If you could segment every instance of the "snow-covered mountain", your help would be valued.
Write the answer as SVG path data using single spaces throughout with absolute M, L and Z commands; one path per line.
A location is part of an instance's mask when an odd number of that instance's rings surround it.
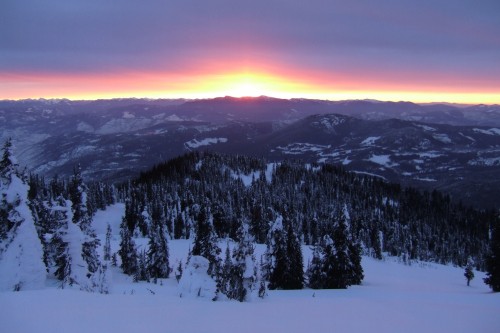
M 47 176 L 71 174 L 74 166 L 80 162 L 86 179 L 123 180 L 160 162 L 192 150 L 212 150 L 224 153 L 250 154 L 274 160 L 297 158 L 310 162 L 327 162 L 340 163 L 350 170 L 378 175 L 389 180 L 430 190 L 436 188 L 451 193 L 454 198 L 482 207 L 498 207 L 500 168 L 500 106 L 479 105 L 466 107 L 443 104 L 420 105 L 406 102 L 350 101 L 337 102 L 299 99 L 285 100 L 266 97 L 254 98 L 237 98 L 226 97 L 206 100 L 162 100 L 128 99 L 85 101 L 51 100 L 0 101 L 0 127 L 2 139 L 12 136 L 20 162 L 30 170 Z

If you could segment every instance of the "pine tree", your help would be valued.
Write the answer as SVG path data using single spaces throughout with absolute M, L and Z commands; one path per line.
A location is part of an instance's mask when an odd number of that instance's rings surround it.
M 313 255 L 312 259 L 308 267 L 307 272 L 308 284 L 309 288 L 316 289 L 323 289 L 323 283 L 324 277 L 323 279 L 322 264 L 322 259 L 319 246 L 314 246 Z
M 100 264 L 97 252 L 97 247 L 100 243 L 91 225 L 92 220 L 87 209 L 87 194 L 86 192 L 87 188 L 83 181 L 81 174 L 81 168 L 79 166 L 74 169 L 74 174 L 69 185 L 69 195 L 72 203 L 71 207 L 73 216 L 73 223 L 79 227 L 85 236 L 82 246 L 82 256 L 87 264 L 87 268 L 90 274 L 96 272 Z
M 266 286 L 265 281 L 261 279 L 260 282 L 259 286 L 258 295 L 261 298 L 265 298 L 267 294 L 267 290 Z
M 49 247 L 53 252 L 51 255 L 55 270 L 54 274 L 58 280 L 62 281 L 61 288 L 72 283 L 70 279 L 71 275 L 71 257 L 69 253 L 69 246 L 67 238 L 68 228 L 68 223 L 72 223 L 71 218 L 71 214 L 69 206 L 70 202 L 65 200 L 60 195 L 51 206 L 51 215 L 56 224 L 51 238 Z
M 348 285 L 360 285 L 364 278 L 364 274 L 363 269 L 361 263 L 361 246 L 357 243 L 351 240 L 348 245 L 349 256 L 350 260 L 350 269 L 349 273 L 350 276 L 348 280 Z
M 287 243 L 286 245 L 288 261 L 287 270 L 287 275 L 285 280 L 285 284 L 283 285 L 283 289 L 303 289 L 304 277 L 303 259 L 301 245 L 296 235 L 290 222 L 287 228 Z
M 137 272 L 138 268 L 138 257 L 136 249 L 135 244 L 130 231 L 127 225 L 127 221 L 124 217 L 120 226 L 120 234 L 121 238 L 120 247 L 118 253 L 121 259 L 121 267 L 124 273 L 128 275 L 133 275 Z
M 147 268 L 149 276 L 155 281 L 160 278 L 168 278 L 170 273 L 169 260 L 169 252 L 166 233 L 163 230 L 162 225 L 153 225 L 150 229 L 149 244 L 149 248 L 147 254 Z
M 213 219 L 208 205 L 203 205 L 200 209 L 197 217 L 196 232 L 192 250 L 192 255 L 205 257 L 209 262 L 208 274 L 213 277 L 216 277 L 220 268 L 220 263 L 219 256 L 221 251 L 217 244 L 217 238 L 213 226 Z
M 180 279 L 182 278 L 183 270 L 182 260 L 180 260 L 175 270 L 175 277 L 177 282 L 179 283 Z
M 232 299 L 232 283 L 233 263 L 231 258 L 229 244 L 227 244 L 226 247 L 224 259 L 221 270 L 219 280 L 219 286 L 220 292 L 226 295 L 230 299 Z
M 500 226 L 498 222 L 492 226 L 492 230 L 491 232 L 492 236 L 490 242 L 490 252 L 486 259 L 486 272 L 487 277 L 483 281 L 495 292 L 500 292 Z
M 237 237 L 239 241 L 234 249 L 232 257 L 234 261 L 231 272 L 231 278 L 232 298 L 236 299 L 240 302 L 250 300 L 250 296 L 254 288 L 257 278 L 257 269 L 255 261 L 253 240 L 248 231 L 248 226 L 246 223 L 242 223 L 237 232 Z
M 467 263 L 465 269 L 464 275 L 467 281 L 467 286 L 471 285 L 470 284 L 470 282 L 474 277 L 474 263 L 473 259 L 469 256 L 467 260 Z
M 103 256 L 104 261 L 110 261 L 111 259 L 111 243 L 110 245 L 112 232 L 110 225 L 108 224 L 107 226 L 105 242 L 104 247 L 104 258 Z
M 0 274 L 1 278 L 0 290 L 12 290 L 17 291 L 25 289 L 35 289 L 43 287 L 46 277 L 46 269 L 43 259 L 43 248 L 35 226 L 28 197 L 29 188 L 25 175 L 17 171 L 17 162 L 12 153 L 12 143 L 9 138 L 4 145 L 2 159 L 0 163 Z
M 326 234 L 321 241 L 321 250 L 323 254 L 323 258 L 321 262 L 321 281 L 316 282 L 323 288 L 328 289 L 333 289 L 346 288 L 346 284 L 342 282 L 343 280 L 343 275 L 341 271 L 340 273 L 339 266 L 337 260 L 337 253 L 334 244 L 333 240 Z
M 149 282 L 151 277 L 148 270 L 147 256 L 146 252 L 143 250 L 138 252 L 137 257 L 137 269 L 134 275 L 134 282 L 142 281 L 146 281 Z
M 286 237 L 283 227 L 283 218 L 280 214 L 272 225 L 268 233 L 265 257 L 265 271 L 264 276 L 269 282 L 268 289 L 282 289 L 285 283 L 287 272 L 287 264 L 288 260 L 287 256 Z

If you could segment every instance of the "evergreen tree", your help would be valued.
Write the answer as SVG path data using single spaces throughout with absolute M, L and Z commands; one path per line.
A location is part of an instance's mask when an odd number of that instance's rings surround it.
M 9 138 L 4 145 L 2 159 L 0 163 L 0 273 L 1 279 L 0 290 L 12 290 L 17 291 L 25 289 L 34 289 L 43 287 L 46 277 L 46 269 L 43 259 L 43 248 L 37 232 L 31 211 L 28 197 L 29 187 L 23 174 L 17 171 L 17 162 L 12 153 L 12 143 Z
M 261 279 L 259 285 L 258 295 L 261 299 L 262 298 L 266 297 L 267 293 L 267 290 L 265 282 L 263 279 Z
M 121 259 L 121 267 L 124 273 L 128 275 L 133 275 L 137 272 L 138 268 L 138 261 L 136 247 L 130 231 L 127 225 L 127 221 L 124 217 L 120 226 L 120 234 L 121 238 L 120 247 L 118 253 Z
M 104 261 L 110 261 L 111 259 L 111 243 L 110 245 L 112 232 L 110 225 L 108 223 L 106 231 L 106 235 L 104 247 Z
M 321 281 L 315 282 L 322 288 L 329 289 L 333 289 L 346 288 L 347 286 L 344 280 L 345 275 L 340 271 L 339 266 L 337 260 L 337 253 L 334 244 L 333 240 L 326 234 L 321 241 L 321 249 L 323 254 L 323 258 L 321 264 Z
M 322 264 L 322 259 L 319 246 L 315 246 L 313 252 L 313 256 L 311 261 L 308 266 L 307 273 L 308 284 L 309 288 L 316 289 L 323 289 L 323 283 L 324 277 L 323 279 Z
M 286 237 L 283 227 L 283 217 L 279 215 L 270 228 L 267 239 L 267 245 L 265 255 L 265 271 L 264 276 L 269 282 L 268 289 L 281 289 L 285 284 L 287 273 L 287 264 L 288 260 L 287 256 Z
M 166 233 L 163 230 L 163 226 L 158 224 L 151 227 L 150 229 L 149 248 L 147 254 L 147 267 L 149 276 L 155 281 L 159 278 L 168 278 L 170 273 L 169 260 L 169 252 Z
M 182 278 L 183 270 L 182 260 L 180 260 L 175 270 L 175 277 L 177 282 L 179 283 L 180 279 Z
M 203 205 L 200 209 L 197 217 L 196 232 L 191 255 L 196 256 L 201 256 L 209 260 L 209 265 L 208 274 L 213 277 L 216 277 L 220 268 L 220 263 L 219 256 L 221 251 L 217 244 L 217 237 L 216 237 L 213 225 L 213 219 L 208 205 Z
M 295 233 L 290 223 L 288 223 L 285 232 L 283 224 L 283 217 L 279 215 L 271 227 L 268 236 L 267 247 L 265 255 L 266 261 L 265 274 L 269 282 L 269 289 L 302 289 L 304 278 L 301 246 Z
M 72 223 L 71 218 L 71 211 L 69 207 L 71 203 L 60 196 L 51 206 L 51 215 L 56 223 L 55 229 L 50 240 L 50 249 L 54 252 L 51 254 L 55 269 L 54 274 L 58 280 L 62 281 L 61 287 L 64 288 L 65 285 L 73 285 L 70 279 L 71 275 L 71 257 L 69 253 L 69 247 L 67 234 L 68 232 L 68 223 Z
M 348 285 L 360 285 L 364 278 L 364 274 L 363 269 L 361 263 L 361 246 L 357 243 L 351 240 L 348 245 L 349 254 L 350 262 L 350 267 Z
M 225 255 L 220 274 L 219 281 L 219 285 L 220 292 L 226 295 L 229 299 L 233 298 L 232 295 L 232 283 L 233 263 L 231 258 L 229 244 L 226 245 Z
M 383 260 L 382 251 L 382 244 L 380 234 L 380 230 L 376 227 L 372 229 L 371 234 L 371 242 L 373 250 L 373 257 L 379 260 Z
M 231 272 L 231 298 L 237 299 L 239 302 L 249 300 L 257 279 L 257 270 L 254 253 L 253 239 L 248 232 L 248 226 L 246 223 L 242 223 L 237 232 L 237 237 L 239 241 L 234 249 L 232 257 L 234 261 Z
M 87 188 L 83 181 L 81 174 L 81 169 L 79 165 L 74 171 L 74 174 L 69 185 L 69 194 L 72 204 L 71 206 L 73 223 L 79 227 L 85 236 L 82 246 L 82 256 L 87 264 L 87 268 L 90 273 L 96 272 L 100 264 L 97 252 L 97 247 L 100 243 L 91 225 L 92 220 L 87 208 L 87 194 L 86 192 Z
M 464 275 L 467 281 L 467 286 L 471 285 L 470 284 L 470 282 L 474 277 L 474 263 L 473 259 L 469 256 L 467 260 L 467 263 L 465 269 Z
M 146 281 L 149 282 L 151 277 L 149 273 L 147 259 L 148 261 L 146 252 L 143 250 L 138 252 L 137 257 L 137 269 L 134 275 L 134 282 L 142 281 Z
M 287 228 L 287 241 L 286 245 L 288 262 L 287 267 L 287 275 L 285 280 L 285 284 L 283 285 L 283 289 L 302 289 L 304 281 L 304 272 L 303 263 L 302 248 L 297 236 L 294 231 L 290 222 Z
M 492 226 L 492 237 L 490 241 L 490 252 L 486 259 L 486 268 L 487 276 L 483 281 L 495 292 L 500 292 L 500 227 L 498 222 Z

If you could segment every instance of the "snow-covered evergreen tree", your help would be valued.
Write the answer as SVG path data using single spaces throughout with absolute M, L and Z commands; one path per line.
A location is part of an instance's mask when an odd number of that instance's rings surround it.
M 73 217 L 72 218 L 73 223 L 79 227 L 81 231 L 85 236 L 83 240 L 82 249 L 82 255 L 87 265 L 87 268 L 90 273 L 96 272 L 100 264 L 97 252 L 97 247 L 100 243 L 91 224 L 92 220 L 87 208 L 87 194 L 86 192 L 87 188 L 84 183 L 81 174 L 81 169 L 79 165 L 74 171 L 74 174 L 69 185 L 69 195 L 72 203 L 71 208 Z
M 133 275 L 137 272 L 138 268 L 138 256 L 134 240 L 133 240 L 131 232 L 128 227 L 126 218 L 124 217 L 120 226 L 120 234 L 121 238 L 120 247 L 118 253 L 121 259 L 121 267 L 124 273 L 129 275 Z
M 496 222 L 492 227 L 490 245 L 490 252 L 486 260 L 486 269 L 487 277 L 483 279 L 485 283 L 491 287 L 494 292 L 500 292 L 500 224 L 497 220 Z
M 280 214 L 270 226 L 266 242 L 266 250 L 262 267 L 263 269 L 263 275 L 265 280 L 269 281 L 269 289 L 275 289 L 280 288 L 284 280 L 283 276 L 286 269 L 286 243 L 283 225 L 283 218 Z
M 469 256 L 467 260 L 467 263 L 465 269 L 464 275 L 466 279 L 468 287 L 470 285 L 470 281 L 474 278 L 474 263 L 473 259 Z
M 287 243 L 286 243 L 288 263 L 287 264 L 287 272 L 285 282 L 282 289 L 302 289 L 304 281 L 304 272 L 302 250 L 300 242 L 290 222 L 287 227 Z
M 213 225 L 213 218 L 208 205 L 204 204 L 200 209 L 197 217 L 196 232 L 192 252 L 192 256 L 201 256 L 205 258 L 209 261 L 209 265 L 208 274 L 214 277 L 217 275 L 220 268 L 220 263 L 219 256 L 221 251 L 217 244 L 217 239 Z
M 313 255 L 308 267 L 307 271 L 308 287 L 314 289 L 321 289 L 323 286 L 323 281 L 324 279 L 322 269 L 322 259 L 320 250 L 320 246 L 315 246 L 313 250 Z
M 210 263 L 205 257 L 193 255 L 187 263 L 179 283 L 179 287 L 180 297 L 191 298 L 195 298 L 199 297 L 214 300 L 217 298 L 217 288 L 216 283 L 212 277 L 208 273 Z
M 228 256 L 229 249 L 227 249 L 226 258 L 224 265 L 224 271 L 228 276 L 229 285 L 226 291 L 226 295 L 231 299 L 235 299 L 241 302 L 250 300 L 257 278 L 257 269 L 255 261 L 253 242 L 253 238 L 249 235 L 247 223 L 242 223 L 237 232 L 237 237 L 239 241 L 236 245 L 233 251 L 232 260 Z
M 150 276 L 148 268 L 148 261 L 146 251 L 142 250 L 138 252 L 137 257 L 137 269 L 133 277 L 134 277 L 134 282 L 142 281 L 146 281 L 149 282 L 150 280 Z
M 109 224 L 108 223 L 106 231 L 106 235 L 104 247 L 103 253 L 104 252 L 103 260 L 106 261 L 110 261 L 111 259 L 111 240 L 112 230 Z
M 43 287 L 46 279 L 46 269 L 43 259 L 43 251 L 41 242 L 37 232 L 29 205 L 28 195 L 29 187 L 23 174 L 19 173 L 17 169 L 17 162 L 12 152 L 12 143 L 9 138 L 4 145 L 2 158 L 0 162 L 0 290 L 12 290 L 16 291 L 28 289 L 37 289 Z
M 169 260 L 169 252 L 167 240 L 167 236 L 163 229 L 162 225 L 158 224 L 157 226 L 156 224 L 150 227 L 149 248 L 147 254 L 147 267 L 150 278 L 154 279 L 154 281 L 159 278 L 168 278 L 170 273 Z
M 224 259 L 220 272 L 219 279 L 219 288 L 221 293 L 226 295 L 230 300 L 232 297 L 232 283 L 233 263 L 230 252 L 229 244 L 227 244 L 226 247 Z

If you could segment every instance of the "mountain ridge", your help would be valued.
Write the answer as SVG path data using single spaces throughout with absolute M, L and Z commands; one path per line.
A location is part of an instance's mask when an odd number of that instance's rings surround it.
M 471 107 L 459 108 L 440 105 L 436 108 L 409 103 L 361 101 L 341 101 L 337 102 L 302 99 L 286 100 L 266 97 L 246 98 L 222 97 L 224 98 L 186 101 L 130 99 L 86 101 L 79 104 L 65 99 L 55 104 L 44 101 L 0 102 L 0 125 L 2 140 L 12 136 L 20 163 L 47 177 L 70 175 L 75 164 L 82 164 L 87 179 L 102 180 L 120 180 L 137 174 L 163 161 L 193 150 L 209 150 L 231 154 L 243 153 L 275 160 L 294 158 L 302 159 L 305 163 L 316 162 L 341 164 L 353 171 L 371 173 L 396 182 L 428 190 L 437 188 L 450 193 L 456 199 L 484 208 L 499 207 L 494 198 L 500 197 L 500 185 L 496 179 L 500 179 L 500 107 L 479 105 Z

